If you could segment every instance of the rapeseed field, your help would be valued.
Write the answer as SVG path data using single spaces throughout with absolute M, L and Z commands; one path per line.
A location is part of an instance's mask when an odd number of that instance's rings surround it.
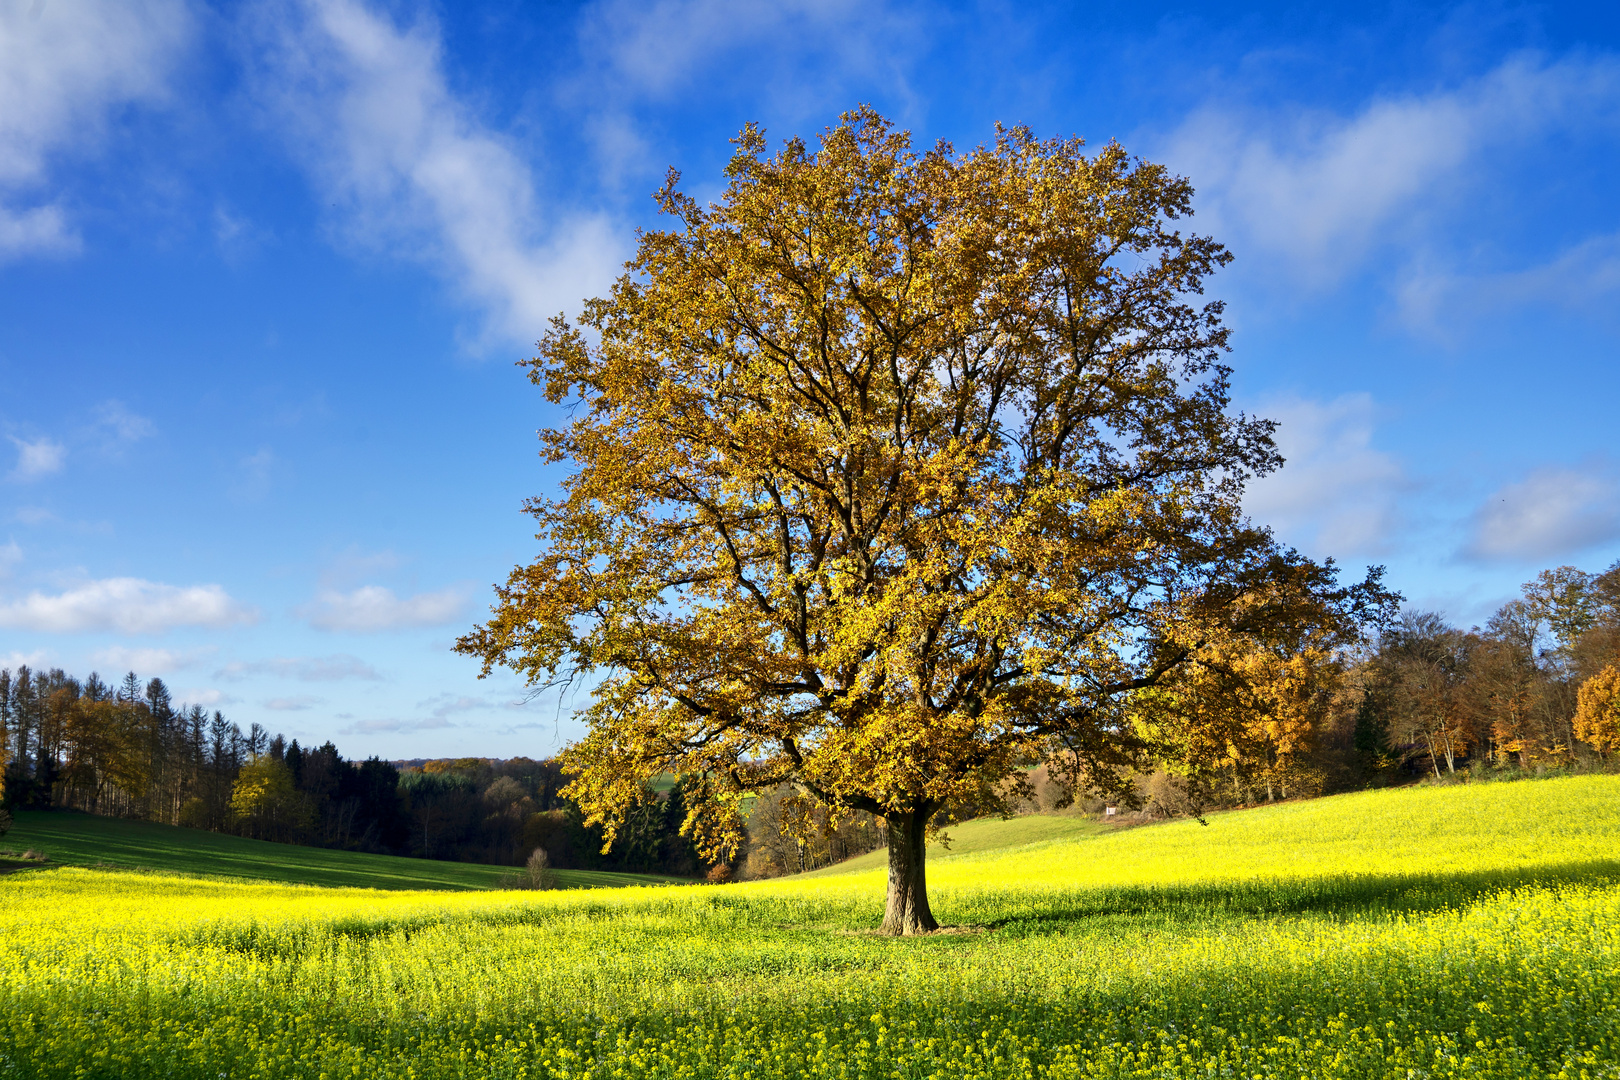
M 1095 835 L 934 858 L 930 873 L 935 912 L 956 931 L 903 941 L 872 936 L 883 901 L 880 869 L 749 884 L 534 893 L 438 893 L 321 888 L 67 868 L 0 878 L 0 1077 L 638 1077 L 815 1078 L 1370 1077 L 1620 1077 L 1620 777 L 1374 792 Z

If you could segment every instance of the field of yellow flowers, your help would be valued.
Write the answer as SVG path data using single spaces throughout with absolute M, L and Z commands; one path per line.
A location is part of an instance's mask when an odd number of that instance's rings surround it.
M 1620 1077 L 1620 777 L 1586 778 L 1375 792 L 997 850 L 936 858 L 930 871 L 935 912 L 956 931 L 905 941 L 872 936 L 882 908 L 881 870 L 749 884 L 541 893 L 412 893 L 288 886 L 66 868 L 0 878 L 0 1077 L 829 1077 L 1235 1077 Z

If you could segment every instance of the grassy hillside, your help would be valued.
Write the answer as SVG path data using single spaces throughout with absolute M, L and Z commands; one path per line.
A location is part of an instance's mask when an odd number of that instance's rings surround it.
M 1090 818 L 1049 815 L 1030 815 L 1010 819 L 986 818 L 955 824 L 945 831 L 943 844 L 938 838 L 928 844 L 928 858 L 932 866 L 942 858 L 1001 849 L 1014 849 L 1037 843 L 1074 840 L 1104 832 L 1111 828 Z M 808 878 L 832 876 L 887 866 L 887 851 L 880 849 L 844 861 L 801 876 Z
M 31 848 L 46 854 L 53 863 L 81 866 L 101 866 L 221 876 L 310 885 L 401 890 L 476 889 L 498 888 L 501 878 L 517 872 L 514 867 L 417 859 L 288 845 L 147 822 L 117 819 L 70 812 L 18 811 L 13 827 L 0 844 L 19 853 Z M 560 885 L 569 888 L 657 884 L 676 879 L 596 871 L 557 870 Z
M 935 912 L 956 931 L 907 941 L 873 937 L 883 901 L 881 867 L 731 886 L 552 893 L 383 892 L 62 870 L 0 878 L 0 1076 L 408 1076 L 804 1078 L 1397 1077 L 1609 1077 L 1620 1071 L 1620 777 L 1585 777 L 1498 785 L 1376 792 L 1127 830 L 1040 839 L 967 851 L 968 837 L 990 842 L 995 823 L 961 830 L 961 849 L 932 861 Z

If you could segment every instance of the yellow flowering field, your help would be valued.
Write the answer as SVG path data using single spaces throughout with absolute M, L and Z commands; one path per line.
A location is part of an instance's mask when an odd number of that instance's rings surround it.
M 1620 1077 L 1620 777 L 1375 792 L 1012 848 L 935 858 L 930 872 L 936 913 L 956 931 L 902 941 L 871 935 L 881 913 L 880 870 L 747 884 L 542 893 L 427 893 L 318 888 L 64 868 L 0 878 L 0 1077 L 824 1077 L 828 1078 L 1085 1077 Z

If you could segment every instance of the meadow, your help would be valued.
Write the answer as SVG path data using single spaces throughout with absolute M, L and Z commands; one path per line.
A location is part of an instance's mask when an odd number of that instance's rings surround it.
M 519 873 L 517 867 L 420 859 L 283 844 L 156 823 L 69 812 L 18 811 L 13 828 L 0 841 L 0 848 L 20 853 L 31 849 L 47 855 L 52 863 L 73 866 L 151 870 L 320 886 L 415 890 L 496 888 Z M 572 888 L 659 884 L 677 879 L 606 871 L 554 870 L 559 885 Z
M 647 1077 L 1004 1078 L 1158 1077 L 1620 1077 L 1620 777 L 1579 777 L 1535 782 L 1369 792 L 1124 830 L 1030 824 L 1060 834 L 1029 839 L 1009 822 L 961 826 L 953 852 L 931 855 L 933 908 L 953 932 L 902 940 L 876 937 L 884 871 L 874 867 L 742 885 L 519 893 L 340 889 L 65 868 L 0 878 L 0 1077 Z M 1001 843 L 969 847 L 998 827 Z

